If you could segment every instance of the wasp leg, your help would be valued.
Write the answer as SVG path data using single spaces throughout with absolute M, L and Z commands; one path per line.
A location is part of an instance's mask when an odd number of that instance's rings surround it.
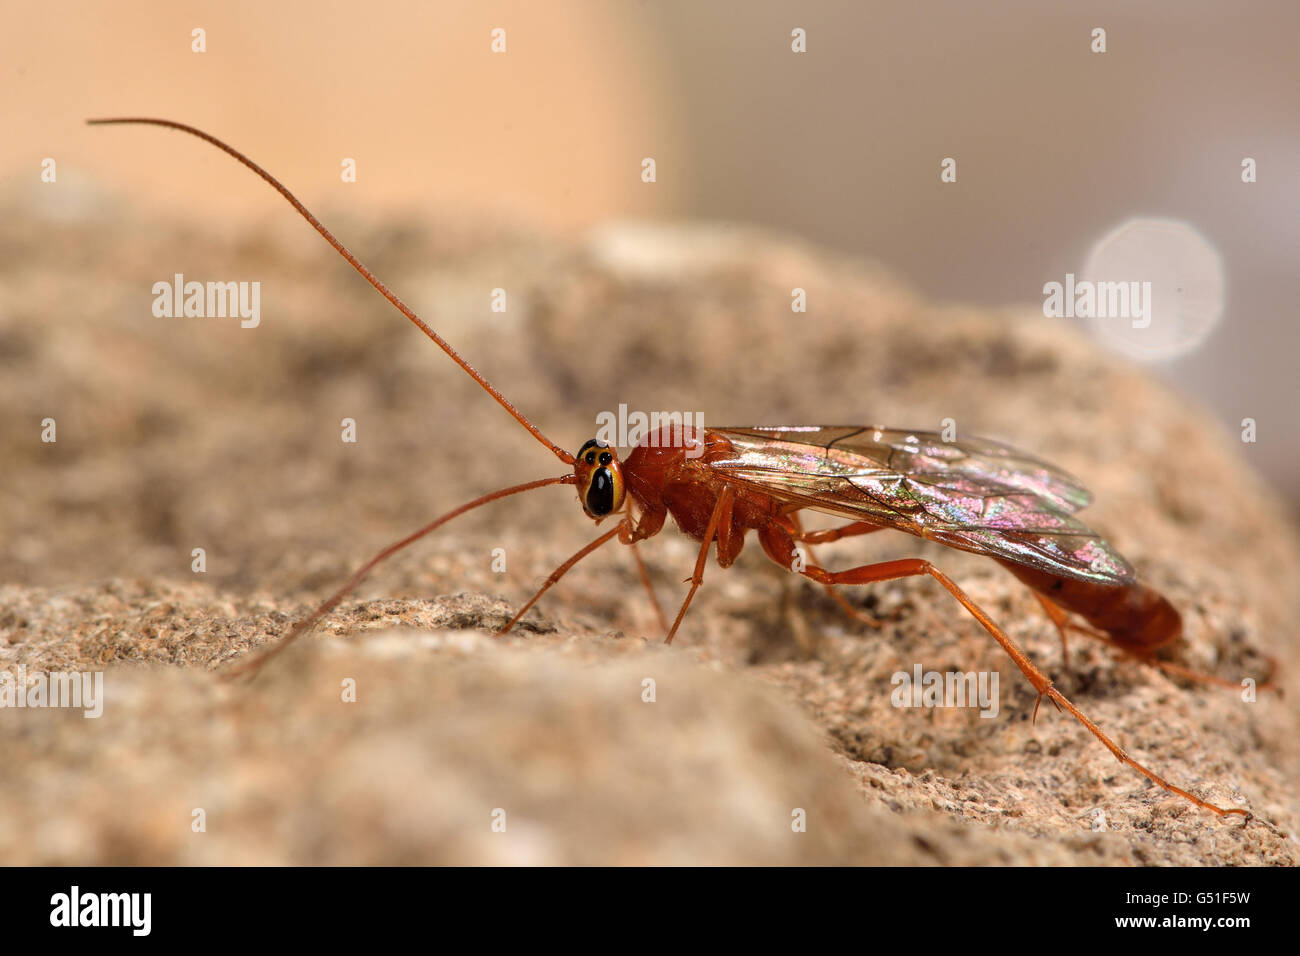
M 665 639 L 665 643 L 671 643 L 696 592 L 703 582 L 703 573 L 710 547 L 715 537 L 719 538 L 719 555 L 727 550 L 725 545 L 730 539 L 732 527 L 734 492 L 733 487 L 727 486 L 721 491 L 703 536 L 701 549 L 692 575 L 689 579 L 691 586 L 679 611 Z
M 629 534 L 625 543 L 629 545 L 636 562 L 641 582 L 648 595 L 661 631 L 667 631 L 668 627 L 667 621 L 654 589 L 647 567 L 640 553 L 635 540 Z
M 840 527 L 805 533 L 800 531 L 796 538 L 800 541 L 811 544 L 831 543 L 846 537 L 863 535 L 883 530 L 890 530 L 884 526 L 863 522 L 854 522 Z M 797 515 L 788 516 L 796 519 L 796 528 L 798 528 Z
M 1066 632 L 1074 632 L 1088 636 L 1105 644 L 1126 657 L 1168 673 L 1194 682 L 1236 690 L 1242 690 L 1241 683 L 1191 669 L 1176 663 L 1159 659 L 1153 653 L 1138 650 L 1104 632 L 1069 621 L 1067 612 L 1036 591 L 1032 591 L 1056 627 L 1060 635 L 1065 656 L 1065 668 L 1069 667 L 1068 649 L 1066 643 Z M 1256 690 L 1277 690 L 1280 666 L 1274 658 L 1268 656 L 1269 676 L 1256 684 Z
M 513 627 L 550 587 L 554 584 L 569 570 L 581 560 L 623 532 L 630 522 L 625 518 L 614 528 L 585 546 L 554 570 L 540 588 L 504 627 L 496 632 L 494 636 L 501 637 L 510 631 Z
M 859 585 L 914 576 L 929 575 L 939 582 L 984 628 L 1001 646 L 1042 698 L 1047 697 L 1058 709 L 1065 710 L 1086 728 L 1123 764 L 1140 773 L 1162 788 L 1220 816 L 1239 815 L 1248 821 L 1253 817 L 1247 810 L 1235 808 L 1224 809 L 1170 783 L 1132 758 L 1089 718 L 1053 686 L 1052 681 L 1037 668 L 1008 635 L 945 574 L 924 559 L 902 559 L 833 572 L 814 566 L 807 567 L 800 572 L 814 581 L 843 585 Z M 774 523 L 760 531 L 760 539 L 766 552 L 781 564 L 777 555 L 789 551 L 790 536 L 786 530 Z M 784 563 L 790 567 L 788 557 Z
M 807 552 L 809 560 L 815 564 L 820 564 L 811 545 L 836 541 L 846 537 L 869 534 L 874 531 L 885 530 L 882 526 L 869 524 L 865 522 L 857 522 L 837 528 L 805 533 L 802 529 L 797 513 L 792 513 L 787 516 L 795 531 L 794 538 L 798 542 L 809 545 Z M 853 605 L 834 585 L 824 585 L 827 593 L 849 618 L 875 629 L 881 629 L 885 623 L 869 615 Z
M 1070 665 L 1067 631 L 1074 629 L 1083 630 L 1077 626 L 1071 623 L 1068 618 L 1068 613 L 1038 592 L 1030 589 L 1057 630 L 1062 645 L 1063 663 L 1063 670 L 1068 673 Z
M 331 611 L 378 565 L 394 554 L 426 536 L 442 525 L 462 514 L 502 498 L 550 485 L 573 484 L 573 474 L 553 478 L 537 480 L 486 494 L 443 515 L 403 538 L 387 546 L 352 574 L 346 583 L 309 615 L 297 622 L 279 642 L 241 661 L 221 675 L 223 680 L 229 680 L 242 676 L 255 676 L 269 661 L 282 652 L 297 638 L 311 631 L 322 618 Z

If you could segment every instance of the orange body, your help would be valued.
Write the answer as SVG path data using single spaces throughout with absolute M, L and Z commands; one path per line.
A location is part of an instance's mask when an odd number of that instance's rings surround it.
M 1000 561 L 1012 574 L 1056 606 L 1080 615 L 1097 629 L 1105 632 L 1126 649 L 1138 653 L 1149 653 L 1177 641 L 1182 633 L 1181 615 L 1165 598 L 1152 588 L 1141 584 L 1110 586 L 1059 577 L 1006 561 Z
M 753 529 L 770 559 L 819 583 L 850 612 L 856 614 L 835 588 L 927 574 L 944 587 L 1004 650 L 1040 696 L 1077 719 L 1121 762 L 1170 792 L 1220 816 L 1251 817 L 1245 808 L 1222 808 L 1176 786 L 1134 760 L 1053 686 L 1052 682 L 958 585 L 926 559 L 904 559 L 833 571 L 799 560 L 799 543 L 810 545 L 891 528 L 998 559 L 1040 596 L 1064 636 L 1066 610 L 1082 615 L 1126 650 L 1145 653 L 1176 640 L 1182 628 L 1177 611 L 1156 592 L 1136 582 L 1126 562 L 1072 515 L 1089 501 L 1086 492 L 1069 474 L 1006 446 L 981 440 L 954 442 L 950 438 L 872 426 L 797 426 L 773 429 L 679 430 L 675 442 L 668 428 L 636 447 L 624 463 L 606 443 L 592 439 L 574 456 L 549 439 L 436 332 L 353 255 L 286 187 L 241 152 L 193 126 L 163 118 L 123 117 L 88 121 L 93 125 L 143 124 L 181 131 L 210 143 L 264 179 L 371 285 L 454 362 L 536 440 L 573 471 L 493 491 L 448 512 L 380 551 L 311 614 L 297 622 L 277 645 L 227 671 L 227 675 L 254 673 L 339 604 L 376 565 L 458 516 L 489 503 L 551 485 L 576 485 L 585 514 L 598 522 L 617 512 L 618 523 L 554 570 L 539 590 L 498 633 L 505 633 L 576 563 L 615 538 L 629 546 L 657 613 L 659 607 L 636 543 L 658 533 L 670 513 L 683 532 L 702 543 L 689 589 L 665 640 L 670 643 L 700 585 L 711 546 L 721 567 L 731 566 Z M 847 516 L 851 523 L 840 528 L 804 533 L 796 514 L 807 507 Z M 845 463 L 845 448 L 856 441 L 862 468 Z M 735 468 L 737 447 L 749 442 L 749 457 Z M 825 436 L 824 443 L 807 440 L 809 432 Z
M 703 431 L 704 455 L 694 458 L 688 455 L 681 436 L 662 430 L 651 445 L 648 435 L 622 463 L 622 472 L 628 494 L 635 500 L 641 515 L 634 534 L 638 540 L 654 536 L 670 513 L 681 531 L 697 540 L 703 540 L 724 488 L 733 487 L 710 464 L 735 458 L 734 448 L 724 436 L 708 430 Z M 1035 592 L 1059 608 L 1077 614 L 1130 651 L 1148 653 L 1177 641 L 1181 634 L 1181 615 L 1160 593 L 1142 584 L 1108 585 L 1057 576 L 1009 561 L 996 559 Z M 730 567 L 743 548 L 746 532 L 756 531 L 767 556 L 782 566 L 790 569 L 799 531 L 791 515 L 798 509 L 769 495 L 745 487 L 735 488 L 729 522 L 717 529 L 717 561 L 720 567 Z M 693 430 L 687 429 L 686 438 L 700 438 Z

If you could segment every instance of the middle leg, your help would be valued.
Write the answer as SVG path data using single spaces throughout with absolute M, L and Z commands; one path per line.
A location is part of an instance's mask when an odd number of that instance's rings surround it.
M 703 536 L 701 549 L 692 575 L 689 579 L 691 586 L 665 639 L 665 643 L 671 643 L 696 592 L 703 582 L 703 573 L 707 560 L 710 547 L 715 537 L 718 539 L 720 556 L 725 549 L 725 543 L 730 541 L 734 500 L 734 490 L 729 484 L 720 493 Z

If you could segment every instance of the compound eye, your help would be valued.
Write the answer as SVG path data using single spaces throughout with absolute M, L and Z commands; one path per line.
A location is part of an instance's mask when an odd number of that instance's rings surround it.
M 602 452 L 599 459 L 602 465 L 606 465 L 610 464 L 614 457 L 608 452 Z
M 595 452 L 588 452 L 585 456 L 585 461 L 589 464 L 595 464 L 596 458 Z
M 600 468 L 593 473 L 586 495 L 586 509 L 593 516 L 606 516 L 614 509 L 614 480 L 610 471 L 605 468 Z

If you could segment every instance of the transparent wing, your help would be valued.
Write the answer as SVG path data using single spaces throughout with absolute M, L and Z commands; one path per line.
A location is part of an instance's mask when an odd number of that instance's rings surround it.
M 744 428 L 709 428 L 731 442 L 735 456 L 709 460 L 711 470 L 725 480 L 752 487 L 795 505 L 894 528 L 970 552 L 990 555 L 1066 577 L 1112 584 L 1133 582 L 1135 573 L 1122 556 L 1073 515 L 1090 501 L 1089 494 L 1075 477 L 1045 462 L 996 442 L 978 439 L 945 442 L 938 433 L 860 426 L 788 426 Z

